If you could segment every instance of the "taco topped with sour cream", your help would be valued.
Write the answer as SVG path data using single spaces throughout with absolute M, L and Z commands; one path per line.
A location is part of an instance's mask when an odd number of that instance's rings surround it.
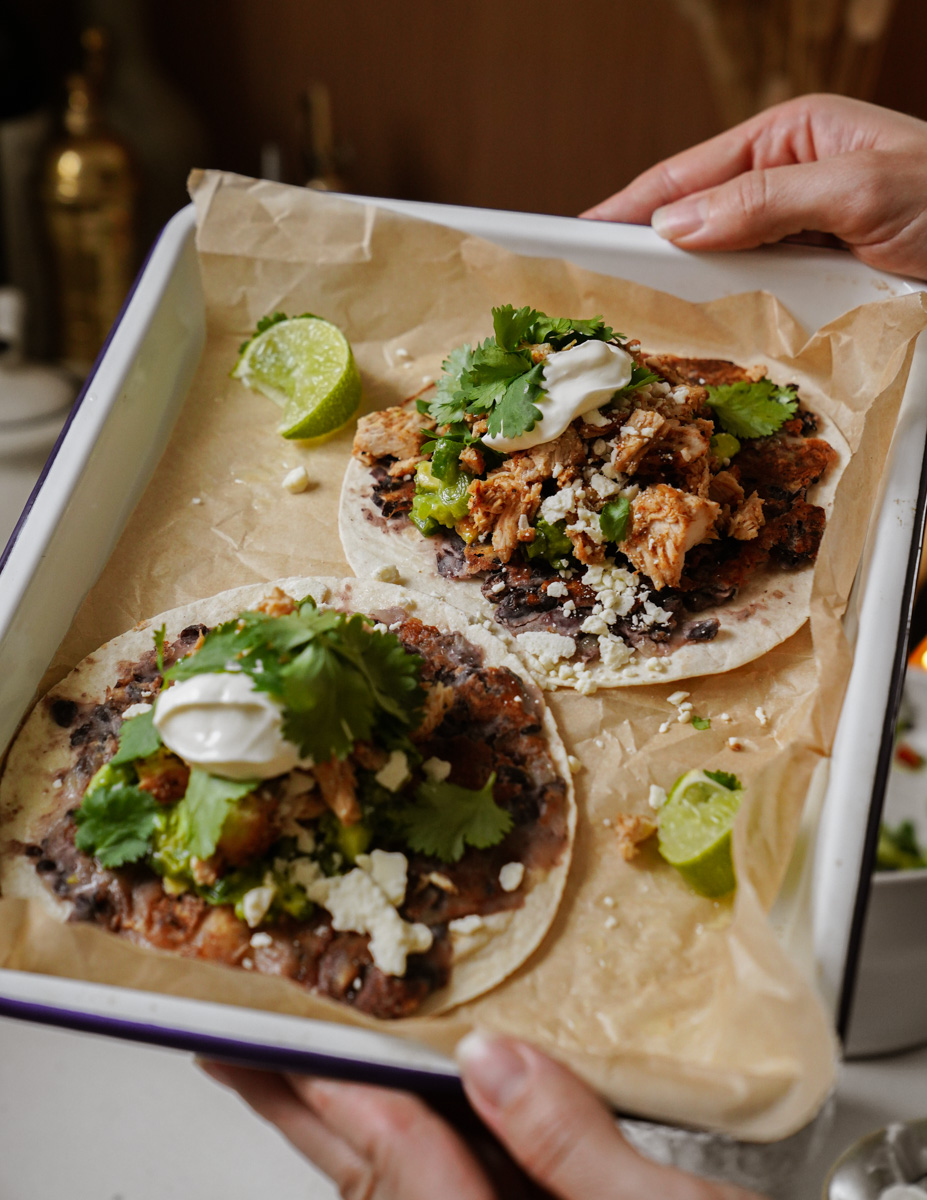
M 2 894 L 42 897 L 61 918 L 94 922 L 141 945 L 285 978 L 374 1017 L 393 1018 L 448 1008 L 497 984 L 535 950 L 553 919 L 566 877 L 576 819 L 566 754 L 538 691 L 500 641 L 439 602 L 421 600 L 387 584 L 305 579 L 236 590 L 162 615 L 113 640 L 87 659 L 37 705 L 12 746 L 0 785 L 0 810 L 5 838 L 0 854 Z
M 557 683 L 588 691 L 598 686 L 650 682 L 730 669 L 763 653 L 797 630 L 807 618 L 812 573 L 846 448 L 837 428 L 802 405 L 794 385 L 779 386 L 765 376 L 765 368 L 748 370 L 730 362 L 643 353 L 640 343 L 609 328 L 599 316 L 588 320 L 558 319 L 511 305 L 493 310 L 494 335 L 475 347 L 462 346 L 450 353 L 436 387 L 413 401 L 360 418 L 342 495 L 341 536 L 351 565 L 360 574 L 394 566 L 409 585 L 436 592 L 508 629 L 533 667 Z

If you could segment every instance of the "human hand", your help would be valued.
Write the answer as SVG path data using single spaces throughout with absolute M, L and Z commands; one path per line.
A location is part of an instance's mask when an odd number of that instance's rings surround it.
M 657 164 L 620 191 L 581 215 L 592 219 L 652 224 L 658 234 L 687 250 L 709 251 L 747 249 L 807 230 L 836 234 L 863 263 L 891 272 L 927 279 L 927 123 L 886 109 L 836 95 L 809 95 L 774 106 L 728 131 Z
M 513 1040 L 473 1034 L 463 1040 L 458 1051 L 466 1094 L 479 1116 L 531 1178 L 559 1200 L 651 1200 L 760 1200 L 738 1187 L 707 1182 L 671 1168 L 656 1165 L 634 1151 L 622 1137 L 609 1110 L 575 1076 L 533 1048 Z M 202 1066 L 214 1079 L 235 1089 L 258 1114 L 277 1126 L 293 1145 L 333 1179 L 347 1200 L 496 1200 L 495 1184 L 462 1139 L 417 1097 L 397 1091 L 206 1063 Z

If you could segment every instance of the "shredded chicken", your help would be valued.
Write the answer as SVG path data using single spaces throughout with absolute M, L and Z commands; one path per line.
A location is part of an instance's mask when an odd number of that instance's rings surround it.
M 424 456 L 420 453 L 423 440 L 422 429 L 434 427 L 434 421 L 426 414 L 420 414 L 413 404 L 376 411 L 358 419 L 352 452 L 369 465 L 382 458 L 389 457 L 398 460 L 394 466 L 403 470 L 389 470 L 392 475 L 408 473 Z
M 324 802 L 345 826 L 360 822 L 362 814 L 356 792 L 356 780 L 353 768 L 349 761 L 341 761 L 333 757 L 325 763 L 317 764 L 313 768 Z
M 732 509 L 740 505 L 744 498 L 744 491 L 737 479 L 731 472 L 724 470 L 712 477 L 709 489 L 709 498 L 722 506 L 726 505 Z
M 633 412 L 620 430 L 619 440 L 611 457 L 612 465 L 616 470 L 629 475 L 635 471 L 640 461 L 651 447 L 654 439 L 666 422 L 660 413 L 638 409 Z
M 761 527 L 765 522 L 763 511 L 763 500 L 754 491 L 743 505 L 733 513 L 730 519 L 727 530 L 728 535 L 740 541 L 747 541 L 757 537 Z
M 521 468 L 522 477 L 531 481 L 543 481 L 555 476 L 555 468 L 558 464 L 561 469 L 556 475 L 560 476 L 563 469 L 578 466 L 586 461 L 587 449 L 578 433 L 571 425 L 555 440 L 537 446 L 525 452 Z
M 375 772 L 381 769 L 388 760 L 389 756 L 386 751 L 368 742 L 359 741 L 355 744 L 352 756 L 357 765 L 366 770 Z
M 657 823 L 649 817 L 626 813 L 622 813 L 613 818 L 612 822 L 617 839 L 618 852 L 625 861 L 631 861 L 639 854 L 641 845 L 654 835 L 657 829 Z
M 507 563 L 520 542 L 531 541 L 535 535 L 531 524 L 541 502 L 541 482 L 529 482 L 537 473 L 538 467 L 529 456 L 512 456 L 484 480 L 475 479 L 470 485 L 470 521 L 478 536 L 492 530 L 491 545 L 500 562 Z
M 659 431 L 654 450 L 662 454 L 671 454 L 676 462 L 684 464 L 692 461 L 707 454 L 713 429 L 711 422 L 699 419 L 685 422 L 672 418 L 665 421 Z
M 277 586 L 256 605 L 256 610 L 272 617 L 286 616 L 296 611 L 296 603 L 288 594 Z
M 453 688 L 440 682 L 436 681 L 427 685 L 426 690 L 424 712 L 422 718 L 413 735 L 415 740 L 423 740 L 428 737 L 441 722 L 454 701 L 454 693 Z
M 475 475 L 482 475 L 485 470 L 485 460 L 483 454 L 478 445 L 474 444 L 465 447 L 460 456 L 459 461 L 461 466 L 466 470 Z
M 643 490 L 631 503 L 631 528 L 629 536 L 622 545 L 622 550 L 635 567 L 649 577 L 657 590 L 678 585 L 682 573 L 686 551 L 711 537 L 720 509 L 718 504 L 664 484 L 657 484 Z

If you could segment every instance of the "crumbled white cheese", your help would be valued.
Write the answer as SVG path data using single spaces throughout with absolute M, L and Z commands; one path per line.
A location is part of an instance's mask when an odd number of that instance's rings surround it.
M 60 778 L 55 778 L 52 783 L 52 787 L 57 790 L 63 788 L 63 780 Z
M 598 643 L 602 664 L 609 669 L 619 669 L 626 665 L 633 657 L 633 651 L 623 640 L 610 636 L 599 636 Z
M 564 615 L 570 616 L 575 614 L 576 608 L 575 602 L 571 599 L 566 601 L 566 602 L 562 607 Z
M 242 912 L 249 927 L 253 928 L 260 924 L 266 915 L 272 904 L 276 893 L 276 886 L 272 883 L 263 885 L 251 889 L 242 896 Z
M 262 931 L 254 933 L 251 937 L 250 944 L 254 949 L 270 947 L 273 943 L 273 939 L 269 933 Z
M 573 755 L 568 755 L 568 763 L 571 773 L 575 774 L 583 770 L 583 765 L 579 758 Z
M 590 675 L 584 675 L 579 678 L 576 685 L 576 691 L 582 695 L 593 695 L 598 689 L 598 685 Z
M 731 716 L 727 712 L 723 712 L 718 716 L 718 720 L 723 722 L 728 723 L 732 720 Z
M 370 854 L 358 854 L 355 860 L 357 867 L 367 872 L 384 893 L 391 904 L 397 907 L 403 903 L 407 887 L 408 861 L 405 855 L 400 852 L 388 852 L 375 848 Z
M 687 711 L 680 710 L 677 717 L 677 722 L 683 724 L 691 723 L 693 714 L 691 710 Z
M 375 780 L 390 792 L 396 792 L 409 777 L 408 761 L 405 753 L 400 750 L 395 750 L 390 753 L 389 758 L 382 768 L 375 774 Z
M 449 921 L 448 928 L 451 933 L 462 934 L 471 934 L 482 928 L 483 924 L 483 918 L 477 914 L 472 914 Z
M 395 357 L 399 359 L 411 359 L 411 354 L 407 349 L 402 347 L 397 347 L 394 351 Z
M 191 504 L 197 506 L 202 505 L 203 501 L 200 497 L 192 497 L 191 500 Z
M 369 873 L 360 868 L 355 868 L 345 875 L 319 878 L 307 890 L 308 897 L 325 907 L 331 915 L 333 928 L 338 931 L 353 931 L 370 935 L 369 949 L 374 962 L 386 975 L 401 976 L 405 973 L 408 954 L 424 952 L 430 948 L 434 937 L 426 924 L 405 922 L 382 889 Z
M 520 648 L 536 659 L 543 668 L 548 669 L 554 667 L 559 660 L 572 657 L 575 652 L 576 646 L 574 639 L 563 635 L 547 632 L 532 631 L 517 635 L 517 642 Z
M 667 720 L 659 725 L 658 731 L 660 734 L 664 734 L 670 729 L 672 724 L 672 720 Z
M 677 706 L 682 704 L 682 702 L 688 699 L 691 694 L 687 691 L 680 690 L 673 693 L 667 698 L 667 702 L 672 705 Z
M 661 660 L 655 657 L 648 660 L 647 665 L 647 669 L 653 673 L 664 673 L 666 669 L 666 664 Z
M 281 486 L 286 490 L 293 494 L 298 494 L 306 491 L 309 485 L 309 476 L 304 466 L 298 466 L 288 472 L 281 482 Z
M 616 902 L 612 896 L 607 895 L 603 897 L 602 902 L 604 906 L 610 908 L 614 907 Z
M 390 583 L 399 583 L 401 579 L 400 573 L 398 568 L 395 564 L 390 563 L 379 566 L 373 573 L 373 578 L 378 581 Z
M 499 879 L 500 885 L 505 892 L 512 892 L 518 889 L 524 879 L 525 869 L 523 862 L 514 861 L 504 864 L 499 873 Z
M 137 717 L 152 710 L 152 704 L 148 703 L 135 703 L 126 708 L 123 712 L 122 716 L 124 721 Z
M 648 803 L 651 808 L 657 811 L 661 809 L 666 802 L 667 798 L 667 794 L 664 788 L 657 785 L 651 785 L 649 789 Z
M 611 422 L 611 417 L 602 413 L 600 409 L 595 409 L 583 414 L 582 420 L 587 424 L 596 427 L 601 427 L 607 425 Z
M 506 589 L 506 585 L 504 581 L 500 581 L 492 586 L 490 590 L 493 595 L 498 594 Z
M 599 635 L 608 634 L 608 625 L 601 614 L 593 613 L 584 620 L 580 626 L 581 632 L 588 634 Z
M 688 701 L 685 701 L 678 705 L 678 710 L 680 713 L 687 712 L 691 713 L 695 709 L 692 703 Z
M 241 962 L 242 967 L 247 970 L 252 970 L 254 966 L 253 958 L 248 957 L 244 957 Z
M 602 825 L 606 828 L 612 828 L 612 820 L 607 817 L 602 819 Z
M 735 737 L 730 737 L 726 740 L 728 745 L 732 751 L 741 751 L 745 748 L 744 743 Z
M 613 929 L 617 926 L 618 922 L 617 918 L 613 915 L 610 915 L 605 919 L 604 926 L 607 930 Z
M 431 757 L 423 762 L 422 769 L 427 778 L 436 782 L 442 782 L 447 779 L 451 771 L 451 763 L 436 757 Z
M 540 514 L 547 523 L 552 525 L 566 517 L 574 508 L 576 501 L 573 484 L 558 489 L 553 495 L 545 498 L 541 505 Z
M 601 498 L 606 498 L 615 494 L 620 490 L 617 483 L 600 473 L 595 473 L 589 483 L 592 488 Z
M 558 579 L 550 583 L 547 588 L 547 595 L 557 598 L 562 598 L 569 595 L 569 589 L 565 583 Z
M 768 723 L 769 719 L 767 714 L 762 706 L 758 706 L 755 710 L 755 717 L 762 727 L 766 727 Z

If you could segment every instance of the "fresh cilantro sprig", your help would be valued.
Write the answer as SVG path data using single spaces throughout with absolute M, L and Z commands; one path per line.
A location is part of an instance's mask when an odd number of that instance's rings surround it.
M 627 497 L 621 496 L 615 500 L 607 502 L 603 507 L 599 515 L 600 529 L 606 540 L 617 544 L 622 542 L 626 539 L 630 517 L 630 502 Z
M 155 753 L 161 745 L 161 738 L 153 722 L 154 708 L 146 712 L 123 722 L 119 732 L 118 751 L 110 761 L 111 765 L 127 764 Z
M 794 385 L 778 386 L 766 377 L 756 382 L 742 381 L 730 384 L 707 387 L 708 403 L 726 432 L 738 438 L 751 438 L 768 436 L 774 433 L 795 414 L 798 404 Z
M 292 319 L 317 318 L 316 314 L 308 313 L 299 314 L 293 318 L 282 312 L 277 311 L 272 314 L 266 315 L 258 320 L 254 334 L 239 345 L 239 354 L 242 354 L 253 339 L 275 324 Z
M 706 776 L 727 789 L 734 791 L 743 789 L 743 785 L 739 778 L 734 774 L 718 770 L 720 771 L 705 771 Z
M 137 861 L 146 855 L 159 820 L 159 807 L 152 794 L 137 787 L 123 784 L 98 788 L 85 796 L 81 805 L 73 816 L 78 827 L 75 839 L 75 846 L 83 852 L 94 855 L 104 868 L 113 868 Z
M 211 775 L 199 768 L 192 768 L 186 792 L 171 812 L 171 824 L 168 834 L 169 841 L 175 849 L 181 849 L 190 855 L 205 860 L 215 852 L 227 818 L 234 804 L 258 786 L 260 781 L 235 781 Z
M 552 318 L 527 306 L 516 310 L 511 304 L 492 309 L 494 335 L 476 346 L 464 345 L 453 350 L 443 364 L 444 373 L 437 382 L 435 395 L 426 407 L 439 426 L 463 422 L 466 416 L 486 416 L 489 436 L 516 437 L 533 429 L 542 414 L 535 403 L 542 391 L 543 362 L 533 363 L 531 346 L 547 343 L 554 349 L 594 339 L 608 341 L 616 336 L 599 315 L 591 319 Z
M 426 780 L 416 789 L 415 801 L 399 813 L 398 822 L 408 846 L 415 851 L 436 857 L 447 863 L 459 861 L 468 845 L 482 850 L 499 843 L 513 826 L 510 814 L 496 804 L 493 798 L 493 788 L 496 776 L 493 772 L 482 789 L 472 790 L 444 781 Z
M 284 707 L 283 734 L 316 762 L 346 758 L 358 740 L 373 740 L 388 750 L 403 745 L 420 718 L 425 695 L 419 683 L 421 658 L 406 651 L 393 633 L 374 631 L 362 615 L 319 610 L 310 598 L 293 613 L 275 617 L 250 611 L 209 631 L 199 649 L 170 668 L 164 676 L 167 683 L 200 674 L 239 669 L 250 676 L 256 689 L 272 694 Z
M 710 729 L 711 725 L 711 721 L 710 718 L 699 716 L 693 716 L 691 723 L 696 730 L 703 731 Z

